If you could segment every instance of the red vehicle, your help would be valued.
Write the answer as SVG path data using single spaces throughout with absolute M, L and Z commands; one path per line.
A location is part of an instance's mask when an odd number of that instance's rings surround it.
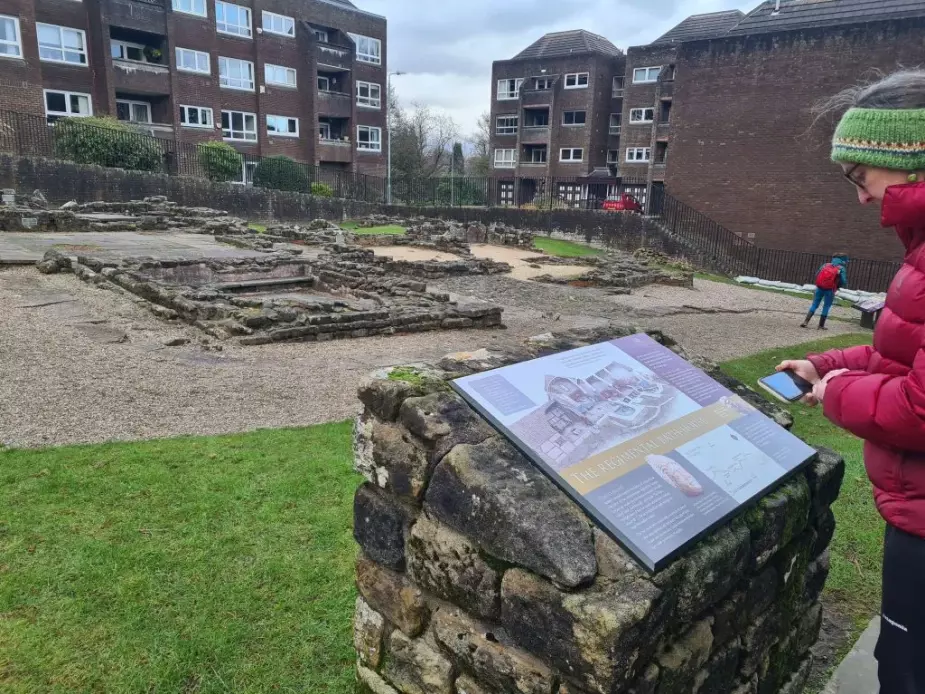
M 602 204 L 602 209 L 607 211 L 642 213 L 643 209 L 639 201 L 633 196 L 627 193 L 623 193 L 619 197 L 605 200 Z

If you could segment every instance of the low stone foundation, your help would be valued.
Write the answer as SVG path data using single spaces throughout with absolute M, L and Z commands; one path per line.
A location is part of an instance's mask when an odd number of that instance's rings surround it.
M 835 528 L 831 505 L 839 494 L 845 464 L 836 454 L 821 449 L 813 465 L 712 535 L 658 575 L 644 573 L 611 539 L 595 529 L 579 508 L 448 388 L 448 379 L 633 333 L 630 328 L 536 337 L 515 353 L 480 352 L 449 356 L 436 365 L 394 368 L 377 372 L 358 391 L 365 408 L 355 424 L 355 465 L 366 481 L 355 496 L 354 534 L 362 551 L 357 563 L 358 597 L 354 622 L 358 691 L 370 694 L 797 694 L 803 690 L 812 662 L 811 649 L 823 620 L 819 599 L 828 573 L 828 546 Z M 785 425 L 792 424 L 789 415 L 703 361 L 697 365 Z M 681 353 L 666 337 L 652 336 Z
M 509 264 L 485 258 L 476 258 L 467 253 L 457 260 L 447 261 L 434 261 L 428 260 L 418 261 L 396 260 L 387 256 L 377 256 L 372 250 L 351 246 L 334 246 L 330 248 L 332 261 L 349 268 L 373 267 L 377 273 L 395 274 L 424 279 L 437 279 L 462 275 L 488 275 L 509 273 L 511 269 Z M 406 244 L 396 243 L 391 245 L 409 245 L 422 247 L 414 243 Z

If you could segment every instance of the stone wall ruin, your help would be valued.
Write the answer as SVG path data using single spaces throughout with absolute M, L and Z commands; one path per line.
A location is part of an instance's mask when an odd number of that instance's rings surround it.
M 614 329 L 605 332 L 536 337 L 515 353 L 480 352 L 449 356 L 436 365 L 388 369 L 375 373 L 358 391 L 365 408 L 355 424 L 355 462 L 366 481 L 355 494 L 354 533 L 361 550 L 356 575 L 359 592 L 354 622 L 358 691 L 369 694 L 796 694 L 802 691 L 812 664 L 811 649 L 823 620 L 819 599 L 828 573 L 828 546 L 835 528 L 831 505 L 837 498 L 845 467 L 840 456 L 822 449 L 812 465 L 655 576 L 645 573 L 562 493 L 447 387 L 448 379 L 628 334 L 634 330 Z M 790 416 L 704 361 L 696 364 L 786 426 Z M 654 333 L 656 340 L 671 346 L 669 339 Z

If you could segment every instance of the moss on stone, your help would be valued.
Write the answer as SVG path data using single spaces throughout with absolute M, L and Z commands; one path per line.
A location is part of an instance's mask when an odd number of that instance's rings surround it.
M 394 381 L 400 381 L 428 392 L 443 391 L 451 391 L 449 384 L 444 380 L 434 377 L 415 367 L 403 366 L 392 369 L 388 374 L 387 379 Z

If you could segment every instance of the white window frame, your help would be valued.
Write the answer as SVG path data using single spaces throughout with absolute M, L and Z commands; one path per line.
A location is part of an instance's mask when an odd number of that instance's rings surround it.
M 211 74 L 211 62 L 209 54 L 203 51 L 199 51 L 192 49 L 176 47 L 175 54 L 176 69 L 179 71 L 197 74 Z M 181 64 L 181 53 L 188 54 L 192 57 L 195 64 L 195 68 L 188 67 Z M 204 56 L 206 69 L 200 69 L 201 60 Z
M 357 61 L 377 65 L 382 65 L 382 51 L 381 40 L 359 34 L 349 33 L 348 35 L 354 40 L 356 49 L 355 53 Z M 368 46 L 363 46 L 366 41 L 371 42 Z
M 626 149 L 626 156 L 625 161 L 631 163 L 649 163 L 651 158 L 651 147 L 630 147 Z
M 147 102 L 135 100 L 121 99 L 116 99 L 117 111 L 118 113 L 118 105 L 123 104 L 129 107 L 130 120 L 122 122 L 148 124 L 153 124 L 151 108 L 151 104 Z M 145 109 L 147 115 L 147 119 L 142 121 L 135 120 L 130 117 L 134 115 L 134 107 L 142 105 Z
M 222 135 L 224 140 L 232 141 L 256 143 L 258 140 L 258 133 L 257 126 L 258 120 L 256 114 L 252 112 L 246 112 L 222 109 L 221 113 L 224 121 L 224 115 L 228 116 L 229 127 L 226 129 L 222 121 Z M 242 128 L 239 130 L 235 130 L 232 118 L 236 115 L 240 115 Z M 254 126 L 252 131 L 246 128 L 248 116 L 251 118 Z M 240 137 L 235 137 L 235 131 L 244 135 Z M 252 134 L 252 138 L 247 136 Z
M 622 98 L 625 93 L 625 76 L 616 76 L 613 78 L 612 89 L 612 98 Z
M 619 135 L 622 131 L 622 113 L 611 113 L 609 117 L 609 124 L 608 126 L 609 134 L 614 135 Z M 614 119 L 616 119 L 616 124 L 614 123 Z
M 497 100 L 501 101 L 506 100 L 515 100 L 519 98 L 520 93 L 524 80 L 523 78 L 508 78 L 498 80 L 497 85 Z M 510 89 L 511 83 L 514 83 L 514 88 L 513 93 Z
M 618 165 L 620 162 L 620 154 L 619 150 L 608 150 L 607 153 L 606 163 L 609 165 Z
M 142 44 L 126 41 L 114 39 L 110 39 L 110 54 L 113 60 L 117 60 L 129 62 L 137 62 L 146 63 L 150 62 L 144 52 L 146 47 Z M 128 55 L 127 50 L 129 48 L 135 48 L 140 50 L 142 58 L 138 60 L 126 57 Z M 118 46 L 122 48 L 123 57 L 117 57 L 112 55 L 112 49 L 114 46 Z
M 630 109 L 630 124 L 650 124 L 654 122 L 655 111 L 654 107 L 641 107 Z M 651 116 L 647 118 L 647 112 L 651 112 Z
M 544 150 L 541 146 L 537 146 L 530 149 L 530 158 L 524 161 L 523 163 L 536 164 L 548 164 L 548 154 L 549 156 L 548 145 Z M 537 160 L 534 155 L 539 152 L 543 152 L 545 156 L 541 162 Z
M 317 42 L 325 43 L 326 44 L 330 42 L 330 35 L 328 31 L 323 29 L 313 28 L 313 34 Z
M 49 62 L 84 67 L 88 67 L 88 55 L 86 33 L 84 30 L 58 25 L 42 23 L 37 23 L 36 28 L 40 59 L 43 62 Z M 57 46 L 42 45 L 41 40 L 38 36 L 41 28 L 53 29 L 57 30 L 59 42 Z M 73 32 L 79 36 L 83 49 L 65 48 L 64 37 L 66 31 Z M 73 53 L 83 57 L 83 62 L 75 62 L 67 60 L 65 56 L 68 53 Z M 50 58 L 42 55 L 43 50 L 60 52 L 61 58 Z
M 579 73 L 569 73 L 565 75 L 564 86 L 565 89 L 587 89 L 590 85 L 590 72 L 581 72 Z M 585 83 L 581 84 L 581 79 L 582 75 L 585 79 Z M 573 82 L 570 86 L 570 78 Z
M 255 91 L 254 66 L 253 62 L 241 59 L 219 56 L 218 60 L 219 68 L 219 84 L 221 88 L 242 91 L 247 91 L 251 92 Z M 242 73 L 242 77 L 233 77 L 229 76 L 228 69 L 234 63 L 243 69 L 246 67 L 249 74 L 249 79 Z M 223 69 L 224 65 L 226 75 L 222 75 Z
M 381 110 L 382 100 L 382 95 L 381 84 L 362 81 L 356 81 L 357 101 L 358 106 L 372 109 Z M 365 87 L 367 95 L 363 96 L 362 91 Z M 375 90 L 376 96 L 372 96 Z
M 570 110 L 568 111 L 563 111 L 562 118 L 562 125 L 566 127 L 583 127 L 587 125 L 587 110 Z M 578 113 L 584 114 L 584 122 L 579 123 L 574 121 Z M 569 113 L 573 115 L 573 123 L 566 123 L 566 117 Z
M 208 8 L 206 0 L 172 0 L 172 6 L 174 11 L 199 17 L 208 17 Z M 202 11 L 197 10 L 200 6 Z
M 656 83 L 663 66 L 648 66 L 646 67 L 635 68 L 633 72 L 633 84 L 649 84 Z M 644 73 L 641 79 L 640 77 L 640 73 Z M 651 75 L 654 70 L 654 77 Z
M 93 115 L 92 96 L 88 93 L 74 92 L 59 90 L 47 89 L 43 89 L 43 101 L 46 117 L 89 117 Z M 87 101 L 88 113 L 76 113 L 68 111 L 61 112 L 59 111 L 49 111 L 47 97 L 49 93 L 64 95 L 66 104 L 69 108 L 71 96 L 85 97 Z
M 221 0 L 216 0 L 215 5 L 215 11 L 216 31 L 221 34 L 250 39 L 253 35 L 253 18 L 251 8 Z M 246 17 L 246 25 L 242 24 L 230 24 L 226 16 L 229 8 L 233 8 L 233 11 L 244 12 Z
M 269 84 L 291 88 L 297 88 L 297 72 L 295 68 L 267 63 L 265 63 L 264 78 L 266 84 Z M 282 71 L 285 77 L 283 81 L 278 80 L 279 74 L 273 75 L 278 71 Z M 291 75 L 291 81 L 288 79 Z
M 263 10 L 261 19 L 263 32 L 291 38 L 295 38 L 295 21 L 293 17 Z M 277 20 L 283 30 L 278 30 L 273 27 Z M 286 30 L 287 21 L 291 25 L 290 29 Z
M 560 148 L 560 162 L 565 163 L 582 163 L 584 160 L 584 148 Z M 577 151 L 580 156 L 576 159 L 574 155 Z M 568 153 L 568 157 L 565 157 L 566 153 Z
M 549 91 L 552 87 L 552 78 L 548 77 L 534 77 L 533 80 L 534 91 Z M 543 86 L 539 86 L 542 82 Z
M 331 124 L 328 122 L 319 122 L 319 139 L 327 141 L 332 141 L 331 132 Z
M 208 129 L 214 128 L 213 108 L 207 107 L 185 105 L 179 105 L 180 115 L 180 123 L 181 127 Z M 198 112 L 197 119 L 201 122 L 197 123 L 190 123 L 188 115 L 192 111 Z M 203 123 L 202 115 L 207 114 L 208 123 Z
M 508 115 L 500 115 L 496 117 L 495 126 L 495 134 L 500 136 L 511 135 L 516 135 L 519 129 L 519 116 L 516 114 L 510 114 Z M 502 125 L 501 121 L 507 121 L 507 124 Z M 510 124 L 512 120 L 514 124 Z
M 8 20 L 12 23 L 14 36 L 14 40 L 0 39 L 0 45 L 5 46 L 15 46 L 17 52 L 16 55 L 4 52 L 0 52 L 0 58 L 17 59 L 22 59 L 23 55 L 22 36 L 18 17 L 0 14 L 0 21 Z
M 382 128 L 373 126 L 361 125 L 357 125 L 357 149 L 361 151 L 377 153 L 382 151 Z M 360 133 L 365 131 L 369 134 L 370 139 L 365 143 L 361 140 Z M 375 132 L 378 136 L 378 141 L 374 143 L 371 136 Z
M 517 150 L 512 148 L 499 148 L 494 150 L 493 167 L 497 169 L 511 169 L 516 168 L 517 162 Z
M 258 161 L 251 161 L 245 158 L 242 158 L 241 179 L 227 182 L 236 185 L 240 185 L 246 187 L 253 187 L 253 176 L 258 164 Z
M 280 137 L 299 137 L 299 118 L 286 116 L 267 114 L 266 119 L 267 133 L 269 136 Z M 270 119 L 278 120 L 291 121 L 295 123 L 295 131 L 291 133 L 288 129 L 289 122 L 286 123 L 286 131 L 276 130 L 270 130 Z
M 330 83 L 331 81 L 329 77 L 322 75 L 317 75 L 317 87 L 319 92 L 330 92 Z M 322 81 L 326 85 L 322 88 Z

